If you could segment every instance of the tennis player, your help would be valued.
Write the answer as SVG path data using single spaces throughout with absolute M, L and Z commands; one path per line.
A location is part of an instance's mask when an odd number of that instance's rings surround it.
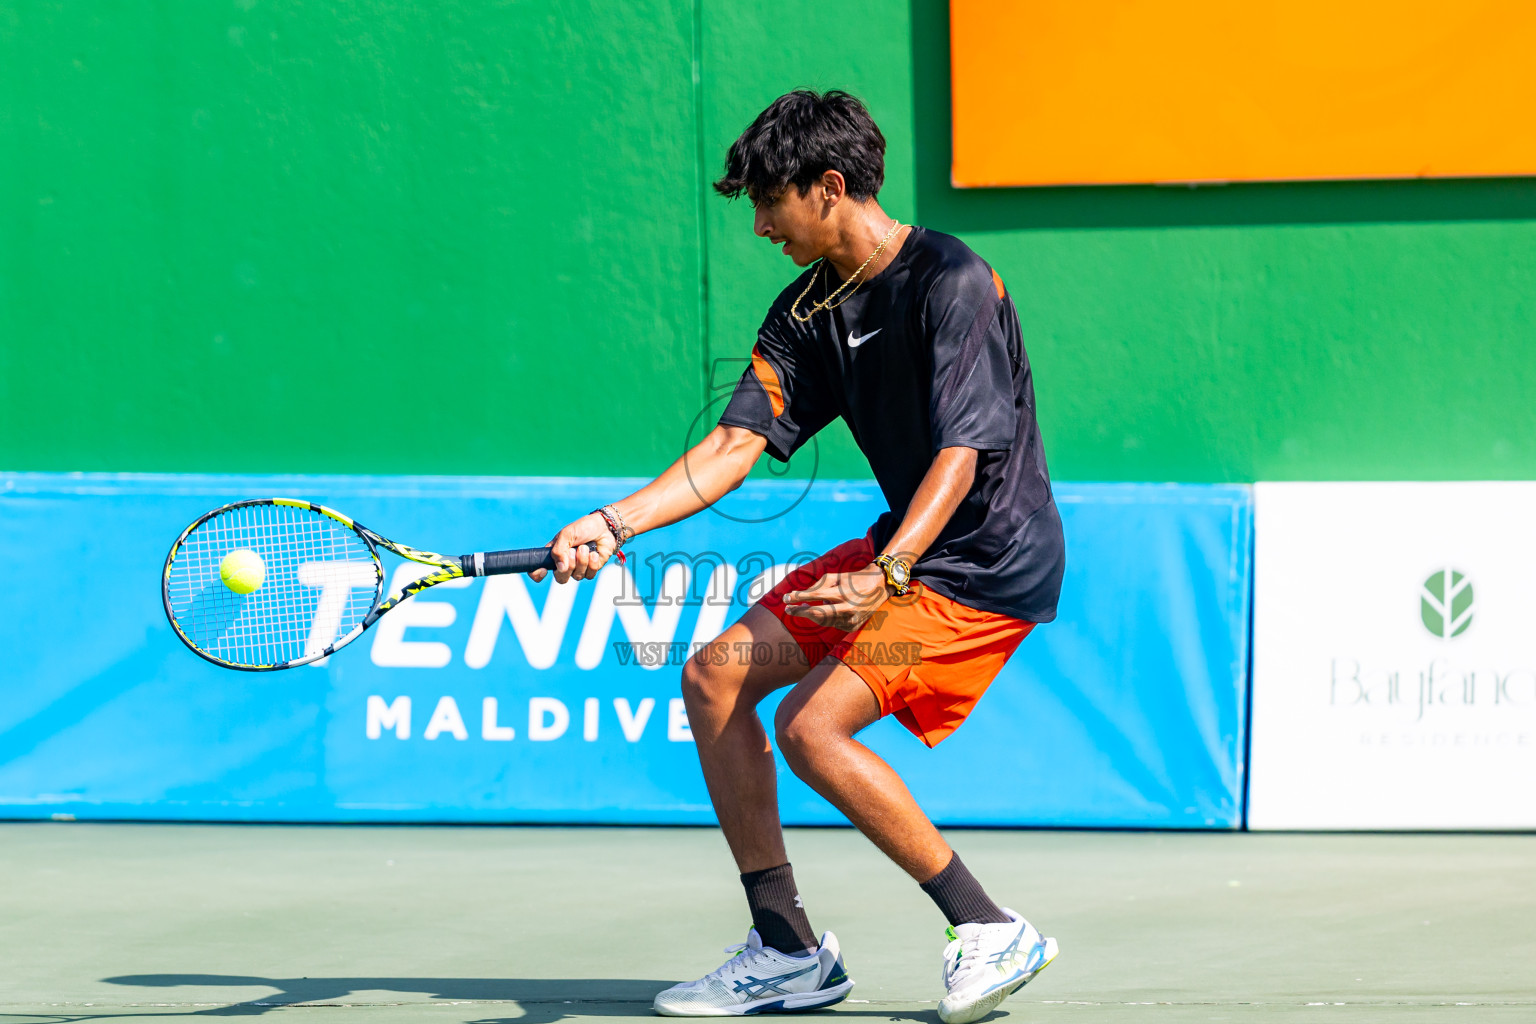
M 839 1003 L 852 987 L 833 933 L 816 934 L 797 890 L 778 817 L 774 757 L 756 706 L 770 693 L 791 686 L 776 715 L 774 737 L 788 765 L 915 880 L 949 921 L 939 1016 L 948 1024 L 977 1021 L 1053 960 L 1057 943 L 991 897 L 921 810 L 896 772 L 854 737 L 889 714 L 931 748 L 954 732 L 1034 625 L 1053 619 L 1064 568 L 1064 544 L 1036 419 L 1032 380 L 1014 305 L 999 274 L 957 238 L 894 221 L 876 201 L 884 176 L 884 138 L 861 102 L 846 93 L 797 91 L 778 98 L 732 144 L 716 191 L 754 204 L 754 230 L 805 270 L 772 304 L 759 331 L 750 362 L 713 432 L 650 485 L 563 528 L 553 541 L 556 581 L 590 579 L 631 536 L 690 517 L 739 486 L 763 451 L 782 462 L 836 417 L 844 418 L 891 507 L 867 531 L 792 572 L 719 637 L 720 658 L 705 652 L 686 663 L 681 685 L 710 797 L 744 884 L 753 928 L 729 961 L 704 977 L 659 993 L 654 1009 L 668 1015 L 727 1015 L 811 1009 Z M 799 653 L 766 666 L 734 657 L 745 643 Z

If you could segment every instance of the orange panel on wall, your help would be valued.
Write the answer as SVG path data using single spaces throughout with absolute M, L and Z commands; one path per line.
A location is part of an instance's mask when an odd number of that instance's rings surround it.
M 1536 0 L 952 0 L 953 180 L 957 186 L 991 186 L 1536 174 Z

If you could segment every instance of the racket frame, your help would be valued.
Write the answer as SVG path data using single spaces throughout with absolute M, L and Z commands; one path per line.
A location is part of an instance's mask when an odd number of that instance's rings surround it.
M 483 566 L 484 553 L 457 558 L 420 550 L 388 539 L 340 512 L 307 500 L 285 498 L 241 499 L 206 512 L 183 530 L 171 547 L 165 561 L 162 579 L 162 601 L 168 620 L 183 643 L 197 655 L 219 666 L 244 671 L 270 671 L 298 667 L 327 657 L 356 639 L 384 614 L 409 597 L 433 586 L 456 579 L 485 573 L 465 572 L 466 559 L 478 558 Z M 362 541 L 372 556 L 378 580 L 374 605 L 358 624 L 321 651 L 276 664 L 254 665 L 229 661 L 202 649 L 183 630 L 172 610 L 170 584 L 173 563 L 186 538 L 202 524 L 219 515 L 238 508 L 266 505 L 283 506 L 308 510 L 324 516 L 352 530 Z M 435 570 L 411 582 L 395 593 L 385 595 L 383 565 L 377 550 L 381 547 L 415 563 L 431 566 Z

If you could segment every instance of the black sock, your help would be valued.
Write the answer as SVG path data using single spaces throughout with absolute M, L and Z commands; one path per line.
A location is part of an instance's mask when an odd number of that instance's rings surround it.
M 985 892 L 979 883 L 964 865 L 957 854 L 953 854 L 949 864 L 932 878 L 920 884 L 921 889 L 933 900 L 952 926 L 970 923 L 1005 923 L 1010 920 Z
M 820 947 L 799 897 L 790 863 L 739 875 L 747 895 L 753 924 L 764 946 L 792 955 Z

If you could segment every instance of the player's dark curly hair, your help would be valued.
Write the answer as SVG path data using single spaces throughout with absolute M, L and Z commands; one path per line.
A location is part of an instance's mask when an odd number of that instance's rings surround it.
M 859 98 L 838 89 L 822 93 L 801 89 L 781 96 L 762 112 L 729 148 L 724 175 L 712 185 L 719 194 L 733 198 L 746 194 L 754 203 L 776 200 L 792 184 L 802 196 L 826 170 L 836 170 L 844 176 L 849 197 L 862 201 L 876 196 L 883 183 L 885 139 Z

